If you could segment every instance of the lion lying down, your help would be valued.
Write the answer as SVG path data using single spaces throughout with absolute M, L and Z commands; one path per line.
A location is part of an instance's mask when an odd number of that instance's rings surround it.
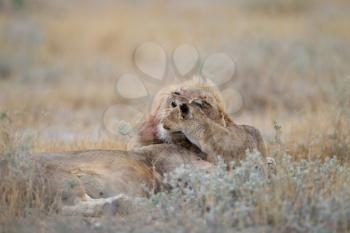
M 94 216 L 99 215 L 106 211 L 113 213 L 117 212 L 119 207 L 130 197 L 147 195 L 145 189 L 156 192 L 166 188 L 162 181 L 163 175 L 172 171 L 182 165 L 190 165 L 197 169 L 209 170 L 217 161 L 218 154 L 227 162 L 242 159 L 246 151 L 257 149 L 264 156 L 266 155 L 265 146 L 259 131 L 250 126 L 235 124 L 225 111 L 224 103 L 218 91 L 212 86 L 205 83 L 193 82 L 164 89 L 160 92 L 154 102 L 153 110 L 149 117 L 141 126 L 137 134 L 128 145 L 128 151 L 114 151 L 98 150 L 52 154 L 48 153 L 33 156 L 34 160 L 41 164 L 47 177 L 55 191 L 60 194 L 63 206 L 62 212 L 66 214 L 80 214 L 88 216 Z

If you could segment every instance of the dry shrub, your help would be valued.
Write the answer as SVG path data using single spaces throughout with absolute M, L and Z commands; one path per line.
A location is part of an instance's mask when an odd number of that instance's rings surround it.
M 13 221 L 16 225 L 11 224 L 5 225 L 7 232 L 138 232 L 262 232 L 301 232 L 350 232 L 350 171 L 348 167 L 341 165 L 335 157 L 324 161 L 318 159 L 294 161 L 290 155 L 285 154 L 277 158 L 278 174 L 268 179 L 261 168 L 262 159 L 258 154 L 252 153 L 239 163 L 230 165 L 236 168 L 232 171 L 227 173 L 227 166 L 221 161 L 211 174 L 188 167 L 183 167 L 166 177 L 166 181 L 174 187 L 167 193 L 157 193 L 148 198 L 136 199 L 135 203 L 139 206 L 135 212 L 123 217 L 115 217 L 107 216 L 97 219 L 85 219 L 78 216 L 72 217 L 57 215 L 37 217 L 33 214 Z

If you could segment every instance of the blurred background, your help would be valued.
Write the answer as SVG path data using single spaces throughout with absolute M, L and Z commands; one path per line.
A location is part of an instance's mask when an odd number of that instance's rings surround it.
M 34 151 L 60 151 L 99 148 L 125 148 L 125 143 L 101 132 L 101 120 L 105 110 L 118 101 L 115 91 L 115 84 L 118 77 L 124 73 L 133 73 L 135 69 L 132 58 L 135 48 L 144 42 L 153 41 L 162 46 L 169 56 L 179 44 L 187 43 L 197 47 L 202 62 L 210 53 L 225 52 L 235 61 L 237 72 L 234 79 L 234 86 L 243 95 L 244 107 L 240 113 L 233 116 L 238 123 L 254 125 L 261 130 L 271 153 L 276 146 L 282 146 L 290 153 L 296 156 L 306 157 L 322 155 L 336 155 L 342 158 L 350 151 L 349 98 L 350 80 L 350 2 L 346 0 L 289 0 L 177 1 L 160 1 L 64 0 L 56 1 L 34 0 L 0 0 L 0 118 L 19 140 L 28 142 Z

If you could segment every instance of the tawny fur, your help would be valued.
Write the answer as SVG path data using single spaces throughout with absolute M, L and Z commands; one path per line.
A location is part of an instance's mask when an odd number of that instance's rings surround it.
M 167 187 L 162 182 L 162 176 L 183 165 L 192 165 L 194 169 L 203 169 L 209 172 L 216 160 L 216 155 L 222 156 L 227 162 L 240 159 L 245 155 L 246 150 L 258 149 L 265 157 L 265 146 L 258 130 L 250 126 L 236 125 L 225 111 L 224 102 L 219 92 L 212 86 L 205 83 L 189 82 L 179 86 L 175 86 L 164 89 L 158 94 L 154 102 L 154 109 L 145 123 L 141 126 L 138 134 L 131 140 L 128 151 L 115 151 L 99 150 L 59 153 L 47 153 L 32 155 L 32 159 L 41 166 L 42 172 L 48 180 L 53 189 L 58 193 L 63 204 L 62 211 L 66 214 L 79 214 L 89 216 L 95 216 L 105 212 L 120 212 L 121 204 L 127 202 L 128 197 L 145 196 L 150 192 L 155 192 Z M 180 107 L 186 105 L 188 112 Z
M 266 156 L 266 150 L 263 140 L 259 131 L 252 126 L 242 125 L 237 125 L 225 111 L 225 105 L 222 97 L 217 89 L 211 83 L 191 81 L 184 84 L 167 88 L 160 91 L 155 99 L 153 107 L 153 111 L 150 116 L 141 126 L 138 134 L 130 141 L 129 148 L 135 148 L 155 144 L 170 143 L 182 146 L 211 162 L 215 162 L 218 155 L 222 156 L 226 162 L 242 159 L 245 155 L 247 150 L 258 150 L 264 156 Z M 188 107 L 188 113 L 182 112 L 180 106 L 184 104 Z
M 189 165 L 197 169 L 203 169 L 208 170 L 212 165 L 207 162 L 202 160 L 189 151 L 179 146 L 171 144 L 161 144 L 157 145 L 152 145 L 130 151 L 121 151 L 97 150 L 57 153 L 44 153 L 31 155 L 31 159 L 40 167 L 40 175 L 43 175 L 50 185 L 49 189 L 53 191 L 52 193 L 58 194 L 59 200 L 62 204 L 62 213 L 72 215 L 98 216 L 104 213 L 122 213 L 131 206 L 124 207 L 123 203 L 129 203 L 128 198 L 134 197 L 147 196 L 151 193 L 166 189 L 167 185 L 162 183 L 162 176 L 166 173 L 172 172 L 178 167 L 185 165 Z

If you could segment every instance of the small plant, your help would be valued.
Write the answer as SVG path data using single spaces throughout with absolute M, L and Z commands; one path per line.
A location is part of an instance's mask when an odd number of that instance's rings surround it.
M 273 122 L 273 126 L 275 131 L 275 138 L 274 136 L 275 143 L 282 144 L 281 135 L 282 137 L 282 125 L 278 122 L 276 120 Z

